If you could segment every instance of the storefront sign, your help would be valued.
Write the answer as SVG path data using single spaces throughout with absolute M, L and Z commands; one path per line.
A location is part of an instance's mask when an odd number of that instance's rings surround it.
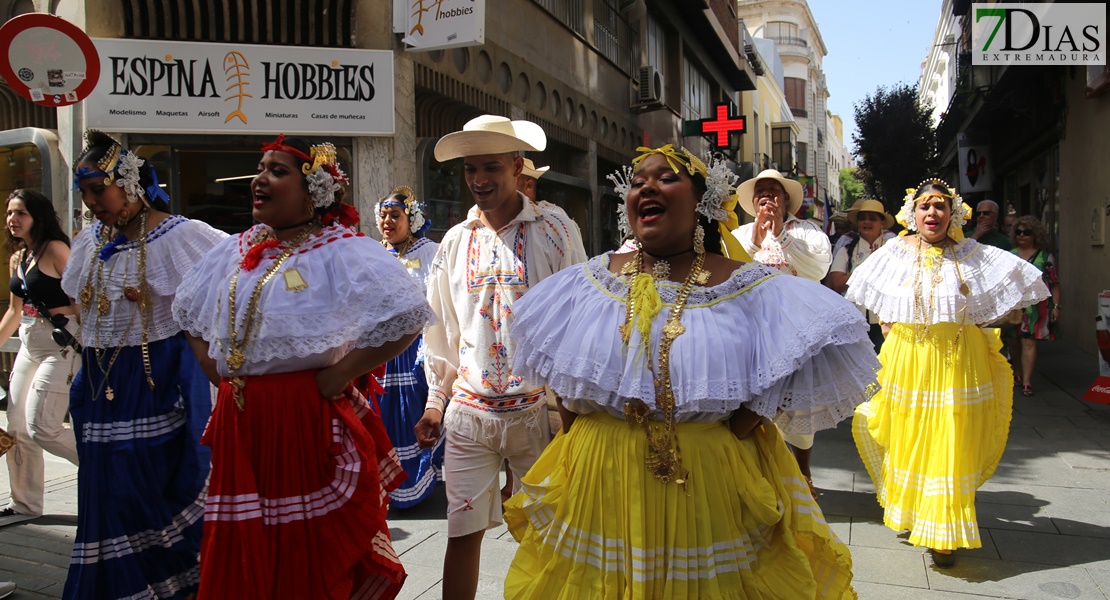
M 100 71 L 100 63 L 95 46 L 85 32 L 62 18 L 43 13 L 28 13 L 10 19 L 0 29 L 0 74 L 12 89 L 25 98 L 38 104 L 54 107 L 71 105 L 85 98 L 94 90 Z
M 407 15 L 407 23 L 402 40 L 412 50 L 424 51 L 484 44 L 485 0 L 395 0 L 394 10 Z
M 101 80 L 85 103 L 87 127 L 120 132 L 205 133 L 228 134 L 284 132 L 317 135 L 390 135 L 394 133 L 393 56 L 391 51 L 322 49 L 318 48 L 104 39 L 95 39 L 100 58 Z

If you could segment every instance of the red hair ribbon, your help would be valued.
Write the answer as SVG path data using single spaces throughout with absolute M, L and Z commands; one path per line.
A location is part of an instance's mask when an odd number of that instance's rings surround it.
M 274 142 L 263 145 L 261 149 L 264 153 L 270 151 L 277 151 L 287 153 L 310 163 L 314 161 L 309 155 L 298 149 L 284 144 L 285 134 L 278 135 Z
M 339 205 L 325 213 L 321 217 L 322 221 L 327 224 L 337 222 L 345 227 L 352 228 L 356 226 L 360 221 L 360 217 L 356 208 L 349 204 L 343 203 L 339 203 Z

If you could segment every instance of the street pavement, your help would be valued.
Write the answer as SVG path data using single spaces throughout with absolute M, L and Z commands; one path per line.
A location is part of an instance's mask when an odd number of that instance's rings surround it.
M 818 435 L 813 458 L 813 478 L 820 491 L 819 502 L 837 535 L 850 545 L 854 562 L 855 587 L 861 599 L 888 600 L 947 600 L 989 598 L 1110 600 L 1110 408 L 1083 403 L 1079 399 L 1097 373 L 1095 358 L 1061 343 L 1042 342 L 1033 398 L 1016 395 L 1008 448 L 994 477 L 979 490 L 977 508 L 984 547 L 971 551 L 958 551 L 954 568 L 934 568 L 927 554 L 881 524 L 882 513 L 874 497 L 874 489 L 854 448 L 848 423 Z M 46 517 L 0 528 L 0 580 L 15 580 L 21 587 L 11 600 L 60 598 L 76 526 L 76 468 L 48 454 Z M 395 546 L 409 574 L 400 599 L 439 599 L 446 538 L 445 499 L 441 488 L 427 501 L 414 509 L 391 511 L 389 520 Z M 502 582 L 517 545 L 503 526 L 487 532 L 481 560 L 480 599 L 502 598 Z M 0 507 L 6 504 L 8 495 L 7 469 L 0 467 Z

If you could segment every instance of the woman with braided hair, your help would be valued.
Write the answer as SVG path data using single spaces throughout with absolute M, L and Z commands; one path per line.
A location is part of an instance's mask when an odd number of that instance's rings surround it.
M 342 202 L 345 178 L 330 142 L 311 146 L 303 140 L 281 136 L 265 147 L 251 186 L 252 215 L 259 224 L 213 248 L 179 289 L 173 312 L 219 393 L 213 415 L 202 440 L 213 452 L 201 561 L 199 598 L 236 600 L 394 598 L 406 578 L 386 526 L 387 495 L 404 477 L 381 419 L 351 382 L 407 349 L 433 317 L 430 307 L 402 265 L 376 242 L 351 228 L 358 222 L 357 211 Z
M 428 389 L 424 368 L 422 336 L 386 364 L 383 385 L 385 392 L 380 401 L 381 416 L 390 438 L 408 478 L 390 494 L 391 504 L 398 508 L 408 508 L 417 505 L 433 491 L 437 482 L 442 481 L 443 437 L 439 438 L 432 448 L 422 449 L 417 442 L 414 427 L 423 415 Z M 425 281 L 439 245 L 423 235 L 432 225 L 425 215 L 424 207 L 410 187 L 399 186 L 375 205 L 378 227 L 383 236 L 382 245 L 400 261 L 419 288 L 421 295 L 425 294 Z
M 93 222 L 75 237 L 71 257 L 62 276 L 62 290 L 80 303 L 82 366 L 70 389 L 70 408 L 79 457 L 77 534 L 63 598 L 95 600 L 106 598 L 188 598 L 196 591 L 209 453 L 198 441 L 211 411 L 210 387 L 170 311 L 176 289 L 194 264 L 226 235 L 201 222 L 168 213 L 168 199 L 149 164 L 106 134 L 89 130 L 86 147 L 76 161 L 75 184 Z
M 971 210 L 945 182 L 931 179 L 908 191 L 897 219 L 911 234 L 886 243 L 855 268 L 848 281 L 847 299 L 877 315 L 887 336 L 880 353 L 879 394 L 856 409 L 852 430 L 860 455 L 876 487 L 878 500 L 884 509 L 884 525 L 896 531 L 909 530 L 909 543 L 928 548 L 937 567 L 954 565 L 954 549 L 982 547 L 975 511 L 975 491 L 991 477 L 1005 449 L 1012 408 L 1012 371 L 1002 355 L 998 329 L 984 327 L 1013 311 L 1049 297 L 1038 268 L 1003 250 L 963 237 L 962 228 Z

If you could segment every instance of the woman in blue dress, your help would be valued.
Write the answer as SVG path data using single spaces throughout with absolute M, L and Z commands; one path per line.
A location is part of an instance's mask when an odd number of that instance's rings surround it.
M 196 591 L 209 453 L 198 441 L 211 410 L 211 388 L 170 310 L 176 289 L 195 262 L 227 235 L 201 222 L 168 213 L 168 198 L 159 186 L 153 168 L 110 136 L 89 130 L 86 147 L 76 161 L 75 184 L 93 222 L 76 236 L 68 268 L 63 272 L 62 289 L 80 303 L 82 368 L 71 385 L 70 407 L 79 458 L 77 535 L 63 598 L 96 600 L 108 598 L 187 598 Z
M 443 452 L 442 437 L 433 449 L 421 449 L 416 441 L 414 426 L 423 414 L 428 392 L 424 371 L 422 338 L 418 338 L 406 350 L 386 364 L 383 385 L 385 393 L 380 402 L 381 415 L 401 463 L 408 476 L 399 488 L 390 493 L 391 505 L 398 508 L 413 507 L 427 497 L 442 478 Z M 423 235 L 432 225 L 423 213 L 423 206 L 411 188 L 400 185 L 374 207 L 378 226 L 383 235 L 382 244 L 401 261 L 422 292 L 426 292 L 424 282 L 438 247 L 436 243 Z

